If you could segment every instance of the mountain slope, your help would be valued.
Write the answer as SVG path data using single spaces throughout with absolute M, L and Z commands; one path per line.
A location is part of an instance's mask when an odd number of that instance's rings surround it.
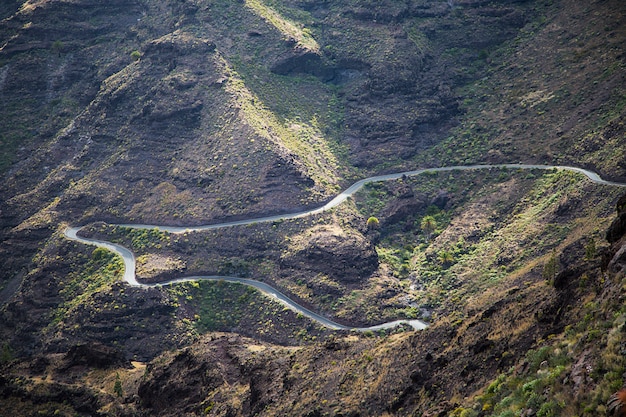
M 622 386 L 623 201 L 605 242 L 621 189 L 597 185 L 571 173 L 504 170 L 437 174 L 373 184 L 333 211 L 302 219 L 180 235 L 116 227 L 107 223 L 194 225 L 315 208 L 360 177 L 421 167 L 471 163 L 523 162 L 585 166 L 615 180 L 624 179 L 624 5 L 619 1 L 401 1 L 231 1 L 99 2 L 80 0 L 15 2 L 0 7 L 0 101 L 3 181 L 0 186 L 0 315 L 3 409 L 44 414 L 163 415 L 607 415 L 608 398 Z M 129 246 L 137 256 L 139 278 L 157 283 L 179 275 L 216 274 L 247 276 L 269 283 L 307 307 L 347 324 L 367 325 L 400 318 L 422 318 L 432 322 L 428 331 L 354 334 L 327 330 L 244 288 L 217 282 L 142 289 L 121 284 L 121 261 L 105 251 L 68 241 L 61 234 L 66 225 L 90 224 L 85 233 Z

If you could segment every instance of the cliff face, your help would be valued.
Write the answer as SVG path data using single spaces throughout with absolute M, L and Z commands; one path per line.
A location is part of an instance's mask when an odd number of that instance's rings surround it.
M 0 6 L 0 390 L 4 410 L 96 415 L 602 415 L 607 400 L 622 384 L 624 197 L 619 200 L 617 220 L 612 211 L 620 192 L 562 172 L 452 172 L 371 185 L 333 212 L 298 220 L 184 235 L 126 230 L 95 222 L 87 232 L 106 240 L 118 240 L 136 252 L 139 276 L 157 281 L 194 273 L 246 276 L 270 283 L 302 304 L 342 322 L 372 324 L 398 318 L 430 318 L 428 331 L 351 334 L 322 328 L 251 291 L 221 283 L 130 289 L 120 281 L 121 265 L 114 256 L 67 240 L 61 236 L 65 224 L 80 225 L 99 221 L 111 223 L 193 225 L 295 211 L 319 205 L 359 177 L 435 165 L 529 161 L 595 168 L 604 178 L 623 179 L 626 10 L 622 1 L 6 1 Z

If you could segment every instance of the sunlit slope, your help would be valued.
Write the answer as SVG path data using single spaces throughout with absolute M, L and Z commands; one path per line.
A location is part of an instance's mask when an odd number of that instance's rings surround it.
M 158 8 L 144 10 L 131 30 L 136 36 L 132 44 L 101 58 L 94 63 L 106 68 L 106 58 L 120 67 L 100 81 L 93 80 L 97 89 L 92 100 L 62 127 L 48 133 L 52 137 L 43 143 L 25 142 L 35 150 L 11 171 L 5 188 L 10 206 L 20 221 L 28 219 L 21 227 L 42 226 L 59 217 L 142 220 L 176 223 L 182 220 L 199 222 L 257 212 L 278 212 L 320 201 L 336 191 L 341 178 L 342 164 L 337 155 L 339 148 L 331 143 L 336 137 L 337 122 L 329 122 L 336 93 L 316 79 L 294 83 L 277 81 L 273 98 L 289 105 L 289 113 L 279 113 L 248 85 L 245 74 L 238 71 L 240 56 L 221 52 L 219 36 L 211 37 L 217 29 L 192 21 L 171 32 L 158 36 L 164 16 Z M 273 33 L 275 27 L 247 7 L 237 11 L 247 23 L 258 25 Z M 64 63 L 73 59 L 66 47 L 57 46 L 59 57 L 56 77 L 66 77 Z M 24 10 L 12 19 L 35 17 L 38 10 L 51 6 L 44 3 L 33 11 Z M 62 103 L 72 90 L 49 92 Z M 55 48 L 42 51 L 56 64 Z M 18 29 L 15 44 L 24 35 Z M 31 58 L 16 56 L 18 63 Z M 279 43 L 282 34 L 275 33 Z M 77 44 L 76 48 L 89 46 Z
M 541 18 L 525 27 L 514 40 L 495 50 L 485 50 L 483 57 L 486 63 L 485 77 L 459 90 L 466 116 L 434 156 L 436 160 L 464 162 L 529 161 L 579 165 L 594 168 L 606 176 L 623 179 L 626 174 L 624 151 L 626 147 L 626 132 L 623 124 L 626 101 L 626 63 L 623 52 L 623 44 L 626 33 L 626 13 L 623 3 L 618 1 L 584 3 L 572 1 L 562 1 L 544 10 Z

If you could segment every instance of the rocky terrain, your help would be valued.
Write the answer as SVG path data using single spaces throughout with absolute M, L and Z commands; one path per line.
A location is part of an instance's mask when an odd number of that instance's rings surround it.
M 166 1 L 18 0 L 0 4 L 0 288 L 0 415 L 239 415 L 356 416 L 379 415 L 466 416 L 580 416 L 621 415 L 626 409 L 618 392 L 624 384 L 624 287 L 626 212 L 622 188 L 596 185 L 579 175 L 558 171 L 491 170 L 441 173 L 371 184 L 333 211 L 304 218 L 209 231 L 177 234 L 115 226 L 130 223 L 196 225 L 296 211 L 321 205 L 358 178 L 422 167 L 478 163 L 525 162 L 588 167 L 608 179 L 625 181 L 624 144 L 626 7 L 619 0 L 430 1 L 186 0 Z M 341 323 L 367 325 L 403 318 L 429 320 L 430 328 L 416 333 L 406 328 L 366 333 L 328 330 L 241 284 L 199 282 L 144 289 L 122 283 L 123 264 L 113 253 L 64 239 L 66 225 L 87 225 L 86 235 L 123 244 L 136 254 L 138 279 L 153 283 L 181 276 L 211 274 L 249 277 L 271 284 L 301 304 Z

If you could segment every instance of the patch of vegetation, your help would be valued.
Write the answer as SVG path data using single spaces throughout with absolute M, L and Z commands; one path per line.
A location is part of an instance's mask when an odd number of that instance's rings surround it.
M 269 6 L 262 0 L 245 0 L 246 5 L 270 24 L 276 28 L 287 39 L 294 39 L 303 47 L 313 51 L 319 51 L 319 45 L 311 35 L 311 31 L 305 27 L 301 27 L 296 23 L 286 18 L 280 13 L 273 8 Z
M 295 131 L 304 141 L 314 143 L 316 152 L 326 153 L 330 151 L 334 158 L 338 159 L 342 166 L 347 166 L 348 148 L 342 142 L 342 136 L 345 110 L 342 101 L 339 97 L 340 90 L 331 84 L 323 83 L 319 78 L 303 74 L 286 76 L 273 73 L 265 66 L 244 60 L 233 56 L 231 60 L 234 69 L 242 79 L 246 86 L 275 116 L 281 124 Z M 315 144 L 322 139 L 327 143 Z M 330 156 L 325 157 L 330 160 Z
M 123 391 L 121 379 L 119 373 L 116 373 L 115 383 L 114 384 L 113 391 L 118 397 L 122 397 L 123 395 Z
M 355 196 L 355 206 L 364 217 L 373 215 L 380 219 L 380 239 L 376 242 L 380 262 L 387 266 L 402 288 L 421 306 L 430 308 L 462 302 L 469 294 L 475 294 L 522 273 L 531 261 L 547 265 L 545 279 L 552 280 L 558 271 L 557 258 L 551 260 L 550 255 L 557 247 L 563 247 L 568 239 L 582 238 L 587 232 L 592 240 L 595 228 L 581 227 L 580 219 L 602 209 L 605 220 L 609 212 L 591 203 L 582 203 L 581 187 L 588 191 L 594 189 L 582 175 L 564 171 L 525 172 L 497 169 L 480 172 L 468 172 L 461 176 L 451 173 L 430 174 L 395 182 L 370 184 Z M 415 200 L 423 202 L 420 209 L 392 222 L 385 221 L 390 209 L 399 203 L 396 195 L 400 192 Z M 444 209 L 426 203 L 440 194 L 442 189 L 450 198 Z M 576 216 L 564 215 L 576 207 Z M 579 231 L 575 236 L 570 235 L 577 227 Z M 599 199 L 604 191 L 597 190 Z M 587 251 L 595 251 L 591 245 Z
M 67 313 L 79 305 L 84 304 L 86 300 L 94 294 L 102 291 L 114 283 L 121 280 L 124 272 L 124 264 L 122 258 L 103 248 L 95 248 L 86 263 L 82 266 L 80 271 L 70 273 L 62 283 L 62 287 L 59 293 L 63 301 L 52 314 L 53 319 L 52 324 L 60 322 Z
M 356 205 L 360 213 L 365 213 L 369 212 L 378 215 L 388 202 L 391 197 L 391 194 L 385 183 L 381 182 L 367 183 L 354 197 Z
M 416 18 L 405 23 L 404 29 L 406 32 L 409 39 L 415 46 L 420 52 L 420 54 L 424 54 L 430 50 L 430 46 L 428 38 L 420 29 L 418 20 Z
M 158 229 L 144 229 L 122 228 L 124 233 L 131 241 L 133 248 L 140 250 L 150 248 L 161 249 L 165 243 L 170 241 L 171 235 Z
M 14 357 L 13 349 L 11 347 L 8 343 L 4 343 L 1 348 L 0 351 L 0 365 L 11 361 Z
M 595 303 L 587 303 L 583 312 L 587 318 L 592 315 L 593 319 L 586 319 L 576 325 L 567 327 L 562 335 L 552 337 L 545 341 L 540 341 L 540 347 L 529 350 L 519 364 L 500 375 L 487 386 L 483 394 L 474 397 L 472 406 L 459 407 L 454 411 L 453 416 L 477 416 L 479 411 L 485 416 L 519 415 L 520 411 L 533 409 L 537 416 L 552 417 L 577 415 L 587 417 L 603 415 L 608 411 L 606 405 L 611 395 L 620 389 L 623 383 L 622 375 L 626 368 L 626 361 L 620 353 L 620 347 L 626 340 L 623 329 L 626 321 L 626 313 L 623 307 L 611 315 L 604 316 L 606 306 L 600 306 Z
M 8 168 L 13 162 L 17 149 L 28 140 L 32 138 L 32 136 L 25 125 L 20 127 L 14 125 L 15 129 L 11 132 L 3 132 L 0 135 L 0 145 L 4 151 L 0 153 L 0 172 L 1 172 Z
M 130 227 L 107 225 L 103 224 L 91 229 L 91 232 L 97 236 L 106 236 L 106 239 L 114 243 L 117 243 L 130 248 L 138 256 L 144 255 L 151 250 L 160 250 L 168 247 L 175 240 L 177 235 L 173 235 L 156 228 L 150 229 L 137 229 Z
M 281 304 L 272 300 L 254 288 L 246 285 L 221 281 L 194 281 L 169 287 L 169 291 L 179 299 L 181 304 L 184 304 L 195 312 L 190 322 L 199 334 L 215 331 L 231 331 L 263 338 L 270 336 L 275 340 L 281 340 L 285 337 L 294 342 L 316 340 L 319 335 L 326 331 L 303 316 L 297 315 Z
M 372 216 L 368 218 L 366 222 L 366 225 L 368 229 L 377 229 L 379 226 L 379 222 L 378 218 Z

